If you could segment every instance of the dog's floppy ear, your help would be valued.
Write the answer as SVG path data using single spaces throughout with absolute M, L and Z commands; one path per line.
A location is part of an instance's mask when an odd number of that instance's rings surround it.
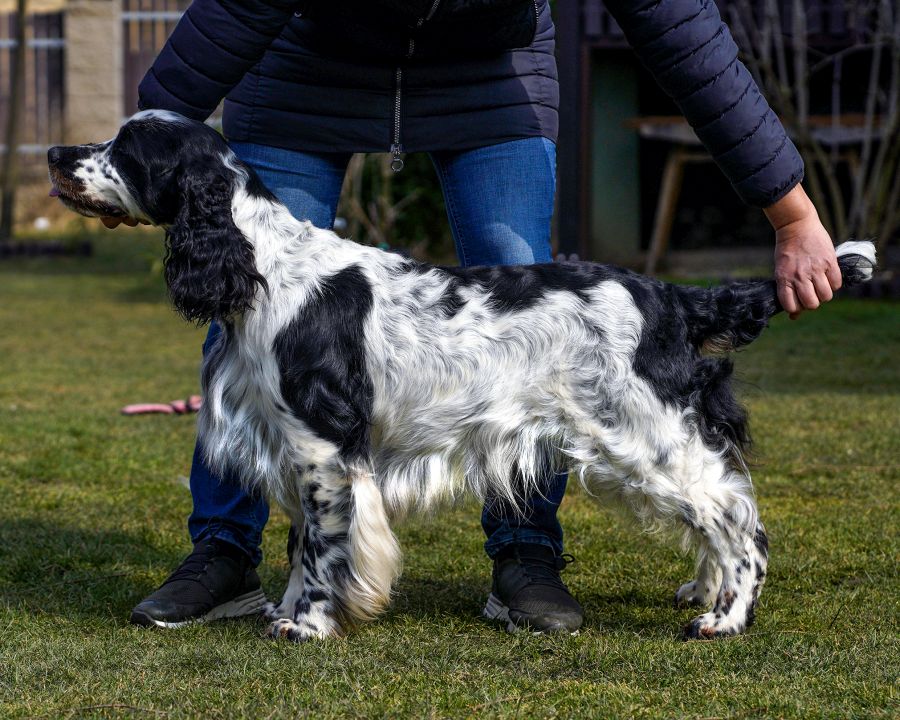
M 251 309 L 258 287 L 268 290 L 265 280 L 256 269 L 252 245 L 234 224 L 231 206 L 236 177 L 233 171 L 223 164 L 214 166 L 207 162 L 194 162 L 181 169 L 178 178 L 177 213 L 166 234 L 165 277 L 171 298 L 177 310 L 189 321 L 205 324 L 215 319 L 224 319 Z

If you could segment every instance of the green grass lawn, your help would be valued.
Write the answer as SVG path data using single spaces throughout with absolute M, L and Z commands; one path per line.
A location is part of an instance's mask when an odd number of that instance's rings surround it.
M 19 260 L 0 264 L 0 717 L 256 718 L 339 717 L 898 717 L 898 481 L 900 469 L 900 306 L 886 302 L 838 301 L 793 323 L 779 316 L 762 339 L 736 359 L 757 440 L 754 477 L 771 543 L 770 570 L 756 624 L 747 635 L 717 642 L 681 642 L 678 631 L 693 613 L 671 608 L 672 592 L 692 575 L 691 559 L 672 544 L 639 533 L 610 512 L 598 510 L 573 486 L 561 511 L 569 551 L 579 559 L 564 576 L 587 610 L 584 628 L 577 637 L 510 636 L 478 617 L 490 580 L 474 503 L 399 528 L 406 563 L 393 606 L 383 619 L 340 641 L 299 645 L 262 640 L 263 623 L 253 618 L 166 632 L 141 630 L 126 624 L 130 608 L 161 581 L 189 549 L 185 526 L 191 498 L 184 484 L 193 442 L 194 418 L 169 416 L 121 417 L 117 409 L 126 402 L 180 398 L 197 390 L 197 364 L 203 332 L 183 324 L 166 303 L 157 268 L 162 249 L 154 234 L 120 230 L 100 237 L 94 259 Z M 273 511 L 261 573 L 266 591 L 277 597 L 286 580 L 286 519 Z

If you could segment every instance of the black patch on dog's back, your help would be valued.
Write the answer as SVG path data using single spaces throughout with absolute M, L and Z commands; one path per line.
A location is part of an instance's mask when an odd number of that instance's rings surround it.
M 441 267 L 439 270 L 453 278 L 447 292 L 454 292 L 462 287 L 480 286 L 489 293 L 491 306 L 499 312 L 515 312 L 530 309 L 549 292 L 560 290 L 572 292 L 582 300 L 587 301 L 586 291 L 609 277 L 606 272 L 598 272 L 603 266 L 569 263 L 548 263 L 522 266 L 468 267 Z
M 281 375 L 281 392 L 293 413 L 321 437 L 337 444 L 344 459 L 368 455 L 369 445 L 369 430 L 374 390 L 365 366 L 364 325 L 373 303 L 370 285 L 359 267 L 350 266 L 327 278 L 319 286 L 317 296 L 303 306 L 292 322 L 277 335 L 273 348 Z
M 531 309 L 550 292 L 559 291 L 571 292 L 584 302 L 588 302 L 587 291 L 606 280 L 616 280 L 624 283 L 628 277 L 640 277 L 627 270 L 607 265 L 587 263 L 547 263 L 530 265 L 461 267 L 453 266 L 436 266 L 410 261 L 400 267 L 401 272 L 425 273 L 436 272 L 449 280 L 444 294 L 435 305 L 447 317 L 453 317 L 465 304 L 460 293 L 460 289 L 477 287 L 487 294 L 490 307 L 501 313 L 519 312 Z

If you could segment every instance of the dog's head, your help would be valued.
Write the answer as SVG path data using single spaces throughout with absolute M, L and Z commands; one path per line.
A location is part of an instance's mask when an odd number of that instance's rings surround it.
M 229 318 L 252 307 L 257 291 L 266 284 L 255 265 L 252 245 L 234 224 L 232 206 L 237 190 L 245 188 L 253 172 L 237 160 L 222 137 L 210 127 L 171 112 L 147 111 L 136 114 L 124 123 L 116 137 L 104 143 L 53 147 L 47 152 L 53 196 L 58 196 L 67 207 L 87 217 L 131 217 L 165 227 L 167 240 L 165 274 L 170 294 L 177 309 L 186 319 L 202 323 Z

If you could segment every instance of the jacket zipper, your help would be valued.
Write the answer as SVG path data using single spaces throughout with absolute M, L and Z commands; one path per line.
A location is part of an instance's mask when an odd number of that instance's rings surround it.
M 423 25 L 431 19 L 435 13 L 441 1 L 442 0 L 433 0 L 432 4 L 425 16 L 418 19 L 416 25 L 416 30 L 420 29 Z M 407 59 L 411 58 L 415 49 L 415 38 L 414 36 L 410 38 L 407 55 Z
M 394 108 L 392 144 L 390 150 L 391 158 L 391 169 L 395 172 L 400 172 L 404 167 L 404 161 L 402 157 L 403 150 L 401 140 L 401 117 L 402 95 L 402 67 L 398 66 L 395 71 L 395 85 Z M 425 16 L 418 19 L 416 25 L 417 29 L 433 17 L 439 5 L 442 0 L 434 0 Z M 413 56 L 415 49 L 415 37 L 410 37 L 407 54 L 407 60 Z
M 394 172 L 400 172 L 404 166 L 404 162 L 401 156 L 402 152 L 401 135 L 401 98 L 402 76 L 402 67 L 397 67 L 395 73 L 395 87 L 394 108 L 392 144 L 390 150 L 392 158 L 390 166 Z
M 435 13 L 441 1 L 442 0 L 434 0 L 428 12 L 425 17 L 419 20 L 419 26 L 425 22 L 431 19 Z

